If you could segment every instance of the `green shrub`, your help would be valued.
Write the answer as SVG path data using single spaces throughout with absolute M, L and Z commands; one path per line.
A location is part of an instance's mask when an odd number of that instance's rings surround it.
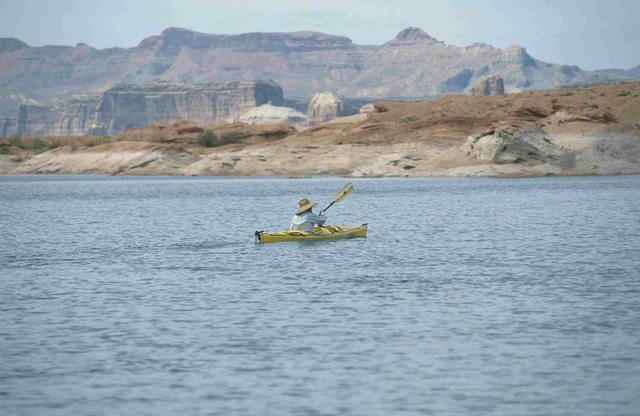
M 218 145 L 218 138 L 216 134 L 212 131 L 210 130 L 206 130 L 204 131 L 198 135 L 197 139 L 197 143 L 201 146 L 206 147 L 213 147 Z
M 200 146 L 207 147 L 212 147 L 225 145 L 233 143 L 237 143 L 241 141 L 244 136 L 239 132 L 229 132 L 222 134 L 219 138 L 212 130 L 206 130 L 198 135 L 197 141 Z
M 49 142 L 38 137 L 32 140 L 22 140 L 21 136 L 17 136 L 9 139 L 5 142 L 6 147 L 10 147 L 14 146 L 20 149 L 25 150 L 47 150 L 49 146 Z
M 43 150 L 47 148 L 48 144 L 46 141 L 39 137 L 32 141 L 29 147 L 33 150 Z
M 8 139 L 8 142 L 10 146 L 15 146 L 21 148 L 23 148 L 23 144 L 20 136 L 15 136 Z
M 46 140 L 40 137 L 34 138 L 32 141 L 31 139 L 23 140 L 20 136 L 16 136 L 8 139 L 3 144 L 5 148 L 13 147 L 18 147 L 19 149 L 26 150 L 38 151 L 49 150 L 62 146 L 64 144 L 59 140 Z M 5 151 L 9 151 L 6 148 Z
M 11 153 L 10 149 L 11 145 L 7 142 L 4 142 L 0 143 L 0 155 L 7 155 Z
M 222 135 L 220 141 L 219 140 L 219 145 L 223 145 L 240 142 L 243 137 L 242 133 L 238 132 L 229 132 Z

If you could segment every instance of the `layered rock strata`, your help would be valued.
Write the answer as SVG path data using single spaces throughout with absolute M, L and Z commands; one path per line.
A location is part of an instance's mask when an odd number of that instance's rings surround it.
M 32 47 L 17 39 L 0 38 L 0 110 L 10 107 L 10 116 L 15 116 L 15 97 L 21 96 L 20 103 L 25 104 L 32 100 L 47 103 L 68 100 L 72 95 L 103 91 L 119 83 L 144 84 L 156 79 L 180 83 L 222 82 L 255 79 L 273 79 L 283 87 L 289 98 L 305 98 L 317 91 L 332 91 L 340 97 L 412 99 L 431 98 L 443 94 L 464 92 L 484 77 L 498 74 L 503 78 L 505 90 L 509 93 L 527 89 L 545 89 L 563 85 L 606 82 L 640 77 L 638 67 L 628 70 L 585 71 L 578 67 L 545 63 L 530 56 L 523 47 L 513 46 L 503 49 L 482 43 L 459 47 L 445 44 L 417 28 L 407 28 L 384 45 L 357 45 L 345 37 L 313 32 L 271 33 L 249 33 L 234 35 L 205 34 L 177 28 L 168 28 L 158 35 L 144 39 L 137 47 L 99 49 L 80 43 L 75 46 L 52 46 Z
M 121 85 L 110 89 L 99 95 L 91 95 L 76 97 L 62 105 L 51 107 L 28 105 L 20 106 L 17 133 L 21 135 L 48 135 L 52 136 L 69 135 L 113 135 L 132 128 L 145 128 L 157 122 L 172 122 L 184 119 L 189 119 L 201 124 L 210 124 L 239 115 L 254 107 L 271 102 L 277 105 L 282 104 L 283 96 L 281 87 L 273 81 L 245 81 L 217 84 L 203 84 L 191 85 L 160 82 L 138 85 Z
M 475 84 L 470 90 L 470 95 L 477 96 L 500 96 L 505 95 L 504 84 L 504 80 L 499 76 L 496 75 L 482 79 Z
M 0 137 L 9 137 L 17 135 L 17 118 L 13 117 L 8 117 L 4 118 L 0 118 Z

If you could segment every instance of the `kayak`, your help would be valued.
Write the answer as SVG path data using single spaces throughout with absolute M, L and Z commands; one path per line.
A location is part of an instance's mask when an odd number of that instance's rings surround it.
M 310 232 L 300 231 L 296 230 L 292 231 L 282 231 L 275 233 L 266 233 L 263 231 L 255 231 L 256 242 L 265 244 L 267 243 L 286 242 L 305 241 L 328 240 L 355 238 L 366 238 L 367 228 L 367 223 L 360 226 L 332 226 L 316 227 Z
M 256 242 L 265 244 L 267 243 L 305 241 L 328 240 L 355 238 L 366 238 L 367 228 L 367 223 L 360 226 L 332 226 L 316 227 L 310 232 L 300 231 L 296 230 L 292 231 L 282 231 L 275 233 L 266 233 L 263 231 L 255 231 Z

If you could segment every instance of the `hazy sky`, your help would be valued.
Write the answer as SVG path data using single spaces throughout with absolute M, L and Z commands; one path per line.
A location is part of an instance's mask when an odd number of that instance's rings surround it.
M 640 64 L 640 0 L 365 0 L 229 0 L 225 1 L 205 0 L 0 0 L 0 37 L 16 37 L 33 46 L 56 44 L 74 45 L 81 41 L 98 48 L 115 46 L 130 47 L 170 26 L 182 27 L 208 33 L 229 33 L 311 30 L 347 36 L 358 44 L 381 44 L 394 37 L 398 31 L 408 26 L 416 26 L 448 44 L 462 46 L 477 42 L 485 42 L 500 47 L 516 44 L 525 47 L 532 56 L 549 62 L 578 65 L 586 69 L 612 68 L 629 68 Z

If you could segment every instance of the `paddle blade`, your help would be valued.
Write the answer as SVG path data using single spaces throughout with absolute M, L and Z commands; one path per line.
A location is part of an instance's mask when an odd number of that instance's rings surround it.
M 353 192 L 353 184 L 350 182 L 344 186 L 336 196 L 334 200 L 335 203 L 340 202 Z

